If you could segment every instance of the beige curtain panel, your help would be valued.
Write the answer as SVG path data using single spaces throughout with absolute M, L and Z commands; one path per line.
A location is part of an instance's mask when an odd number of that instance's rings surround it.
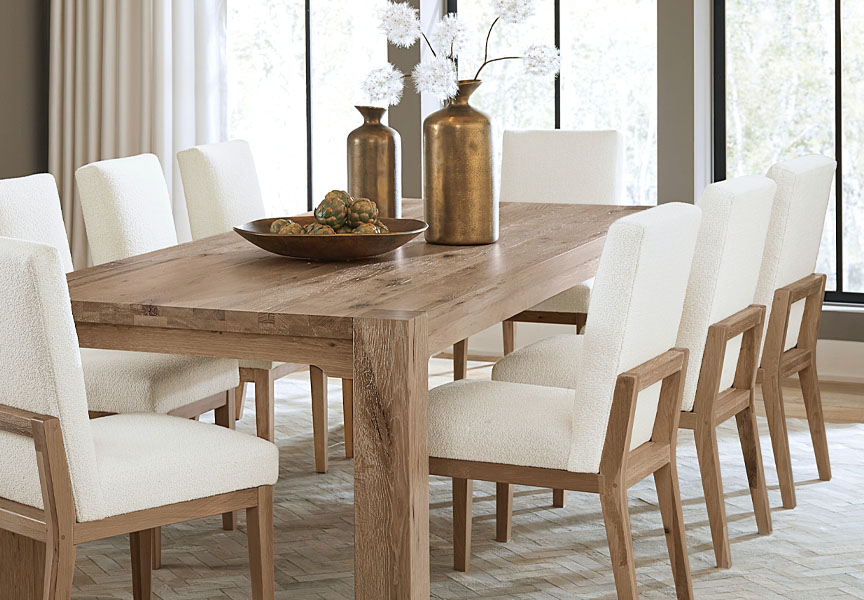
M 191 238 L 175 153 L 192 145 L 227 140 L 226 29 L 226 0 L 52 0 L 50 33 L 49 170 L 57 180 L 75 268 L 83 268 L 89 263 L 86 234 L 73 176 L 77 168 L 90 162 L 150 152 L 159 156 L 172 198 L 173 213 L 180 242 Z

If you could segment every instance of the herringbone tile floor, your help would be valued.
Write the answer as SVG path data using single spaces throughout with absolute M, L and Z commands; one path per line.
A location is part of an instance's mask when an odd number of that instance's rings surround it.
M 832 482 L 818 482 L 805 421 L 789 421 L 799 506 L 791 511 L 774 508 L 774 534 L 758 537 L 733 422 L 722 428 L 720 444 L 734 567 L 725 571 L 716 570 L 691 433 L 682 431 L 679 446 L 679 471 L 696 596 L 705 599 L 803 599 L 864 598 L 864 424 L 828 426 L 834 476 Z M 566 509 L 552 509 L 549 491 L 516 487 L 513 541 L 504 545 L 494 541 L 494 485 L 477 482 L 475 489 L 473 564 L 468 574 L 452 571 L 450 481 L 431 478 L 431 541 L 432 593 L 434 598 L 520 598 L 537 600 L 614 598 L 615 594 L 600 507 L 595 495 L 570 493 Z M 328 475 L 312 473 L 312 432 L 307 379 L 289 378 L 277 383 L 277 436 L 281 454 L 281 477 L 277 487 L 275 513 L 277 598 L 283 599 L 352 599 L 352 463 L 343 458 L 341 405 L 337 379 L 330 388 L 331 466 Z M 217 517 L 164 528 L 163 569 L 154 573 L 155 596 L 161 600 L 242 599 L 250 597 L 243 517 L 240 532 L 223 532 Z M 635 486 L 629 493 L 638 580 L 642 599 L 675 597 L 653 484 L 648 480 Z M 128 540 L 123 536 L 79 547 L 74 599 L 132 598 Z M 766 426 L 761 420 L 762 442 L 772 506 L 781 505 Z M 435 359 L 429 366 L 432 386 L 451 380 L 449 361 Z M 239 430 L 254 432 L 252 411 L 238 425 Z M 474 363 L 471 377 L 488 377 L 488 367 Z

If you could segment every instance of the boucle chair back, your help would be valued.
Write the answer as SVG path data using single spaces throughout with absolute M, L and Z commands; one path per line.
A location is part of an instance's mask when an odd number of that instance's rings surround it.
M 623 136 L 616 131 L 527 130 L 523 131 L 505 131 L 503 135 L 501 182 L 500 198 L 502 202 L 531 202 L 589 204 L 621 204 L 623 195 Z
M 75 173 L 92 257 L 96 265 L 160 249 L 177 244 L 177 238 L 168 190 L 158 158 L 153 153 L 96 162 L 79 168 Z
M 248 143 L 242 140 L 233 140 L 227 142 L 197 146 L 178 153 L 177 157 L 180 169 L 193 239 L 199 239 L 231 231 L 233 227 L 265 216 L 265 209 L 252 153 Z
M 65 272 L 71 272 L 73 268 L 71 255 L 61 210 L 59 195 L 54 177 L 49 174 L 38 174 L 19 178 L 0 180 L 0 236 L 27 240 L 47 244 L 57 248 L 62 266 Z
M 101 495 L 94 442 L 90 428 L 84 380 L 66 280 L 56 247 L 26 241 L 0 237 L 0 338 L 0 364 L 3 382 L 0 404 L 59 418 L 69 469 L 77 516 L 80 520 L 100 518 Z M 0 432 L 0 497 L 42 509 L 42 497 L 34 444 L 31 438 Z
M 702 211 L 702 218 L 676 346 L 689 349 L 689 361 L 685 382 L 682 410 L 693 410 L 697 385 L 709 327 L 753 304 L 776 186 L 768 177 L 752 176 L 711 184 L 706 188 L 697 204 Z M 721 391 L 732 385 L 740 349 L 742 336 L 728 342 L 720 384 Z
M 700 222 L 700 209 L 688 204 L 670 203 L 619 219 L 609 229 L 598 268 L 590 303 L 576 385 L 573 421 L 573 442 L 569 463 L 570 470 L 598 472 L 617 375 L 665 352 L 675 345 Z M 635 448 L 651 438 L 661 388 L 659 383 L 639 393 L 630 447 Z
M 769 169 L 768 176 L 778 184 L 769 227 L 755 301 L 766 306 L 769 316 L 775 290 L 792 283 L 814 272 L 823 231 L 825 216 L 837 161 L 818 155 L 810 155 L 777 163 Z M 803 300 L 793 305 L 790 316 L 785 349 L 789 349 L 797 344 L 804 304 Z

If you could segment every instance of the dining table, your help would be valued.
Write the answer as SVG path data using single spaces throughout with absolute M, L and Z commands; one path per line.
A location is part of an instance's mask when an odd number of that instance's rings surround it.
M 354 598 L 366 600 L 430 598 L 428 407 L 428 361 L 432 356 L 595 275 L 607 230 L 615 220 L 637 211 L 638 207 L 532 203 L 501 203 L 499 241 L 488 245 L 450 246 L 427 244 L 421 235 L 390 254 L 351 262 L 315 262 L 272 255 L 231 232 L 70 273 L 67 281 L 79 340 L 82 347 L 266 360 L 315 365 L 329 376 L 353 380 L 354 490 Z M 6 533 L 0 540 L 0 555 L 38 556 L 39 548 L 26 548 L 26 541 Z M 257 433 L 273 440 L 273 406 L 256 405 Z M 403 216 L 422 218 L 422 201 L 404 199 Z M 30 576 L 38 580 L 38 560 L 33 559 Z

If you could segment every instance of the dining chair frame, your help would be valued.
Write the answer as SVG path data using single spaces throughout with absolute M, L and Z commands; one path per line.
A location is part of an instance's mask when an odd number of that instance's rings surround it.
M 618 599 L 631 600 L 638 598 L 634 556 L 626 489 L 653 474 L 678 598 L 693 599 L 693 591 L 676 464 L 676 449 L 684 382 L 689 350 L 674 348 L 620 375 L 616 382 L 600 466 L 599 473 L 579 473 L 562 470 L 430 457 L 429 474 L 453 478 L 454 526 L 454 569 L 466 572 L 470 565 L 473 480 L 495 481 L 499 486 L 517 484 L 594 493 L 600 497 Z M 630 449 L 638 393 L 658 382 L 663 382 L 651 439 L 634 449 Z
M 40 509 L 0 498 L 0 528 L 45 545 L 41 589 L 32 590 L 33 597 L 45 600 L 68 600 L 71 594 L 75 564 L 76 547 L 80 544 L 129 533 L 132 562 L 133 596 L 135 600 L 150 600 L 152 589 L 153 547 L 156 532 L 160 526 L 246 509 L 249 556 L 253 600 L 271 600 L 275 593 L 273 521 L 273 486 L 260 486 L 110 517 L 96 521 L 76 522 L 73 496 L 59 418 L 0 405 L 0 430 L 32 438 L 35 446 L 44 509 Z
M 798 374 L 820 480 L 827 481 L 832 478 L 816 361 L 816 347 L 826 284 L 826 275 L 814 273 L 776 290 L 774 294 L 757 380 L 761 384 L 783 504 L 783 508 L 794 508 L 797 504 L 792 471 L 788 434 L 781 383 L 786 378 Z M 792 305 L 802 299 L 805 303 L 797 343 L 792 349 L 784 350 Z
M 735 416 L 759 535 L 771 534 L 772 526 L 755 410 L 755 388 L 765 311 L 765 306 L 752 305 L 709 327 L 692 411 L 681 411 L 680 428 L 693 430 L 717 567 L 731 568 L 730 547 L 716 431 L 717 426 Z M 724 390 L 719 390 L 728 342 L 740 335 L 742 339 L 732 386 Z

